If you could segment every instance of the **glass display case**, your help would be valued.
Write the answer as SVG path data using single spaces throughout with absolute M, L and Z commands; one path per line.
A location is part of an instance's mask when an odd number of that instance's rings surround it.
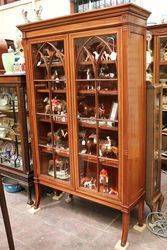
M 30 118 L 32 133 L 33 159 L 35 163 L 35 209 L 39 206 L 41 197 L 40 186 L 43 185 L 117 209 L 122 212 L 122 234 L 121 245 L 125 246 L 127 240 L 130 211 L 138 204 L 138 222 L 141 227 L 143 223 L 143 219 L 145 188 L 145 171 L 146 111 L 146 88 L 144 79 L 145 65 L 143 64 L 145 56 L 145 45 L 146 21 L 150 12 L 131 4 L 128 4 L 110 8 L 106 8 L 80 14 L 71 15 L 20 26 L 19 28 L 23 33 L 23 39 L 26 56 L 29 104 L 31 113 Z M 133 19 L 133 23 L 128 22 Z
M 20 76 L 14 75 L 10 76 L 6 75 L 0 75 L 0 173 L 3 175 L 8 176 L 17 180 L 27 186 L 28 192 L 28 205 L 33 203 L 31 196 L 31 188 L 33 184 L 33 173 L 32 166 L 30 163 L 30 143 L 28 135 L 28 129 L 29 125 L 27 109 L 26 84 L 25 76 Z
M 162 169 L 166 170 L 167 168 L 167 25 L 165 24 L 161 24 L 159 25 L 155 25 L 148 27 L 148 31 L 153 35 L 151 35 L 153 39 L 152 38 L 153 47 L 152 45 L 154 57 L 153 68 L 153 84 L 160 83 L 162 87 L 162 110 L 161 108 L 162 114 L 162 136 L 161 157 Z
M 150 83 L 147 83 L 147 115 L 147 129 L 147 160 L 146 183 L 146 202 L 149 207 L 150 207 L 151 211 L 160 211 L 163 203 L 164 198 L 161 192 L 161 157 L 162 137 L 161 133 L 162 129 L 162 86 L 160 85 L 154 85 Z

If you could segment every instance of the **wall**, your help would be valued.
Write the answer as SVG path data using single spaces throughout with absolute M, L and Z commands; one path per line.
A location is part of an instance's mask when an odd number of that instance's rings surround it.
M 32 7 L 31 0 L 19 0 L 21 1 L 4 6 L 0 6 L 0 36 L 3 35 L 4 37 L 14 39 L 17 33 L 16 25 L 24 23 L 24 20 L 22 16 L 22 10 L 24 9 L 28 10 L 31 15 L 31 20 L 32 18 Z M 42 19 L 46 19 L 71 13 L 70 12 L 70 3 L 69 5 L 70 0 L 38 0 L 38 6 L 40 3 L 43 7 Z M 147 8 L 148 9 L 153 12 L 149 20 L 149 22 L 155 22 L 153 21 L 159 22 L 162 15 L 165 15 L 167 12 L 167 5 L 166 0 L 139 0 L 137 1 L 142 2 L 143 7 Z
M 18 31 L 17 31 L 16 27 L 17 25 L 25 23 L 24 19 L 22 15 L 22 11 L 23 9 L 28 10 L 30 14 L 29 17 L 30 19 L 34 18 L 32 16 L 32 7 L 31 0 L 20 0 L 20 1 L 6 5 L 2 6 L 0 6 L 0 36 L 2 36 L 9 39 L 9 38 L 14 39 Z M 70 13 L 70 5 L 69 0 L 38 0 L 37 2 L 37 6 L 41 4 L 43 8 L 42 17 L 44 19 L 46 19 L 58 16 L 66 15 Z

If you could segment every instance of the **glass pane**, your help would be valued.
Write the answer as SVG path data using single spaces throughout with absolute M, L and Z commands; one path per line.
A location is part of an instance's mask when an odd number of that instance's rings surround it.
M 90 190 L 91 191 L 99 191 L 96 193 L 103 195 L 100 183 L 100 173 L 101 165 L 106 167 L 109 174 L 113 171 L 112 169 L 114 163 L 114 169 L 118 167 L 119 150 L 118 149 L 118 84 L 117 57 L 117 34 L 107 35 L 86 37 L 75 39 L 76 76 L 77 105 L 78 131 L 78 154 L 79 162 L 80 186 Z M 116 186 L 118 191 L 118 170 L 116 170 L 117 174 L 114 177 L 113 183 L 117 183 Z M 111 187 L 111 177 L 108 189 L 108 191 Z M 113 191 L 114 195 L 118 195 L 118 192 Z
M 54 41 L 37 44 L 33 44 L 34 77 L 34 81 L 36 100 L 36 112 L 38 124 L 38 136 L 39 148 L 42 159 L 41 162 L 41 172 L 49 177 L 53 178 L 58 181 L 70 182 L 70 167 L 69 150 L 68 127 L 67 101 L 66 90 L 66 78 L 64 64 L 65 64 L 64 53 L 64 40 Z
M 154 47 L 154 39 L 151 34 L 151 33 L 147 31 L 147 35 L 146 38 L 147 44 L 146 59 L 146 80 L 150 82 L 153 82 L 153 74 L 154 54 L 153 55 Z
M 0 160 L 2 165 L 4 165 L 22 170 L 23 168 L 23 163 L 21 155 L 20 133 L 18 117 L 18 103 L 17 92 L 16 88 L 12 87 L 0 87 Z
M 165 86 L 166 86 L 167 80 L 167 37 L 161 37 L 160 40 L 160 62 L 159 75 L 160 83 L 161 83 Z

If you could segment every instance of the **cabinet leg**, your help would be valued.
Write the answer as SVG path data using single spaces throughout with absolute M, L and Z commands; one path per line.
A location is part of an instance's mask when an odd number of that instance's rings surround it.
M 67 198 L 65 200 L 66 203 L 69 203 L 73 201 L 73 195 L 72 194 L 68 194 Z
M 126 244 L 128 236 L 129 227 L 130 217 L 130 213 L 127 213 L 123 212 L 122 215 L 122 231 L 121 246 L 123 246 L 123 248 Z
M 164 201 L 164 197 L 161 193 L 160 199 L 159 197 L 158 208 L 158 212 L 160 212 Z
M 144 200 L 142 200 L 139 202 L 138 209 L 138 224 L 141 228 L 143 226 L 144 220 Z
M 39 183 L 36 182 L 35 185 L 35 201 L 34 208 L 37 209 L 38 209 L 40 202 L 41 194 L 40 190 L 41 192 Z
M 13 237 L 12 233 L 11 228 L 9 217 L 7 209 L 5 197 L 4 197 L 1 198 L 0 196 L 0 202 L 2 213 L 3 218 L 6 232 L 8 241 L 9 248 L 10 250 L 14 250 L 15 249 L 14 244 Z M 4 194 L 2 195 L 4 196 Z
M 31 206 L 31 205 L 35 204 L 34 203 L 32 199 L 32 186 L 29 185 L 27 189 L 27 191 L 28 199 L 27 204 Z

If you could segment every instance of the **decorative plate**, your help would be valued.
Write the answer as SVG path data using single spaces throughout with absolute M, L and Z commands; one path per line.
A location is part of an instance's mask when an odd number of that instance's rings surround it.
M 11 156 L 15 154 L 15 149 L 16 151 L 15 144 L 11 142 L 6 142 L 3 147 L 2 149 L 2 153 L 6 155 L 7 154 L 9 154 Z
M 11 96 L 10 94 L 6 93 L 1 93 L 0 96 L 0 107 L 3 108 L 7 108 L 5 107 L 10 106 L 10 102 L 12 97 Z

